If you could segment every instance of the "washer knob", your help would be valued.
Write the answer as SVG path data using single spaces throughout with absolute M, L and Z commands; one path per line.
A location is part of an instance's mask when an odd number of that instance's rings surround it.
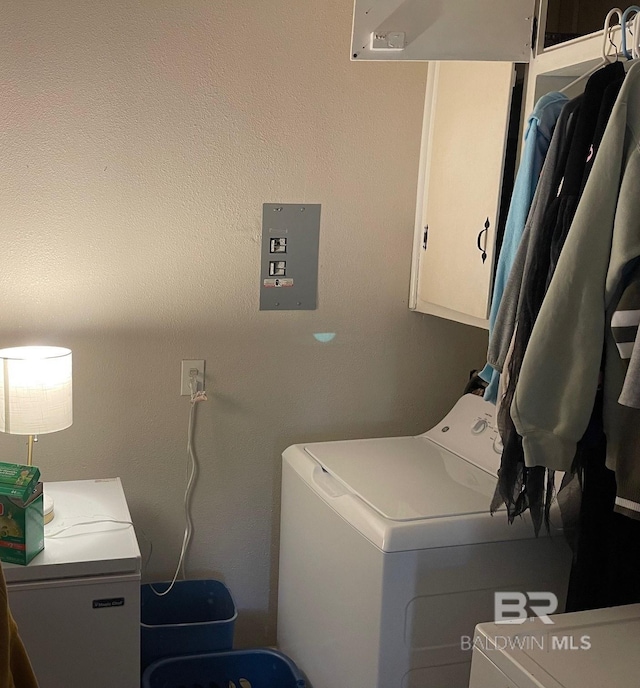
M 486 419 L 478 419 L 472 426 L 471 431 L 473 435 L 478 435 L 484 432 L 487 428 L 489 424 Z

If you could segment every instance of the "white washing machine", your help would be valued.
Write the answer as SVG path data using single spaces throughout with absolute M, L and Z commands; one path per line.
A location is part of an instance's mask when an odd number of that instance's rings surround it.
M 628 688 L 640 684 L 640 658 L 637 651 L 640 646 L 640 604 L 552 616 L 553 625 L 544 624 L 538 619 L 528 620 L 523 625 L 482 624 L 477 627 L 474 643 L 470 688 Z
M 493 423 L 494 407 L 475 395 L 464 395 L 442 422 L 422 436 L 344 441 L 294 445 L 283 453 L 278 616 L 278 645 L 306 673 L 312 688 L 468 688 L 472 643 L 476 623 L 494 620 L 494 591 L 550 591 L 558 595 L 563 609 L 572 555 L 559 528 L 559 514 L 554 514 L 554 533 L 535 538 L 529 518 L 518 519 L 511 527 L 503 511 L 491 516 L 488 509 L 494 490 L 500 455 L 499 437 Z

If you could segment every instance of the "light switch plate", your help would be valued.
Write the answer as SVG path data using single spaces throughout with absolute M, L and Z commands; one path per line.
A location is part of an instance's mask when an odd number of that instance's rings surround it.
M 281 204 L 269 203 L 263 205 L 260 292 L 260 310 L 314 310 L 317 306 L 317 282 L 320 220 L 321 204 Z

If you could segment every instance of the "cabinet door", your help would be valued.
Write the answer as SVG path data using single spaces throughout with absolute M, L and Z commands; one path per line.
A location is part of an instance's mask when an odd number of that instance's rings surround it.
M 471 0 L 355 0 L 351 55 L 353 60 L 471 60 L 528 62 L 530 58 L 536 0 L 494 0 L 490 3 Z
M 444 62 L 430 65 L 429 76 L 432 88 L 431 104 L 424 107 L 430 119 L 426 127 L 425 188 L 422 216 L 423 233 L 418 264 L 417 309 L 478 325 L 485 325 L 490 303 L 497 223 L 499 211 L 512 91 L 515 72 L 512 63 L 470 63 Z
M 12 612 L 41 688 L 140 688 L 140 577 L 138 573 L 129 575 L 52 580 L 8 585 L 8 597 Z M 93 536 L 81 535 L 82 539 Z

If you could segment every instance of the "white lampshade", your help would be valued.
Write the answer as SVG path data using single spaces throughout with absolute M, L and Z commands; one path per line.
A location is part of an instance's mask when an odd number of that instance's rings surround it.
M 47 346 L 28 346 L 0 349 L 0 431 L 11 434 L 26 435 L 36 435 L 54 432 L 69 427 L 73 422 L 72 405 L 72 352 L 66 348 Z

